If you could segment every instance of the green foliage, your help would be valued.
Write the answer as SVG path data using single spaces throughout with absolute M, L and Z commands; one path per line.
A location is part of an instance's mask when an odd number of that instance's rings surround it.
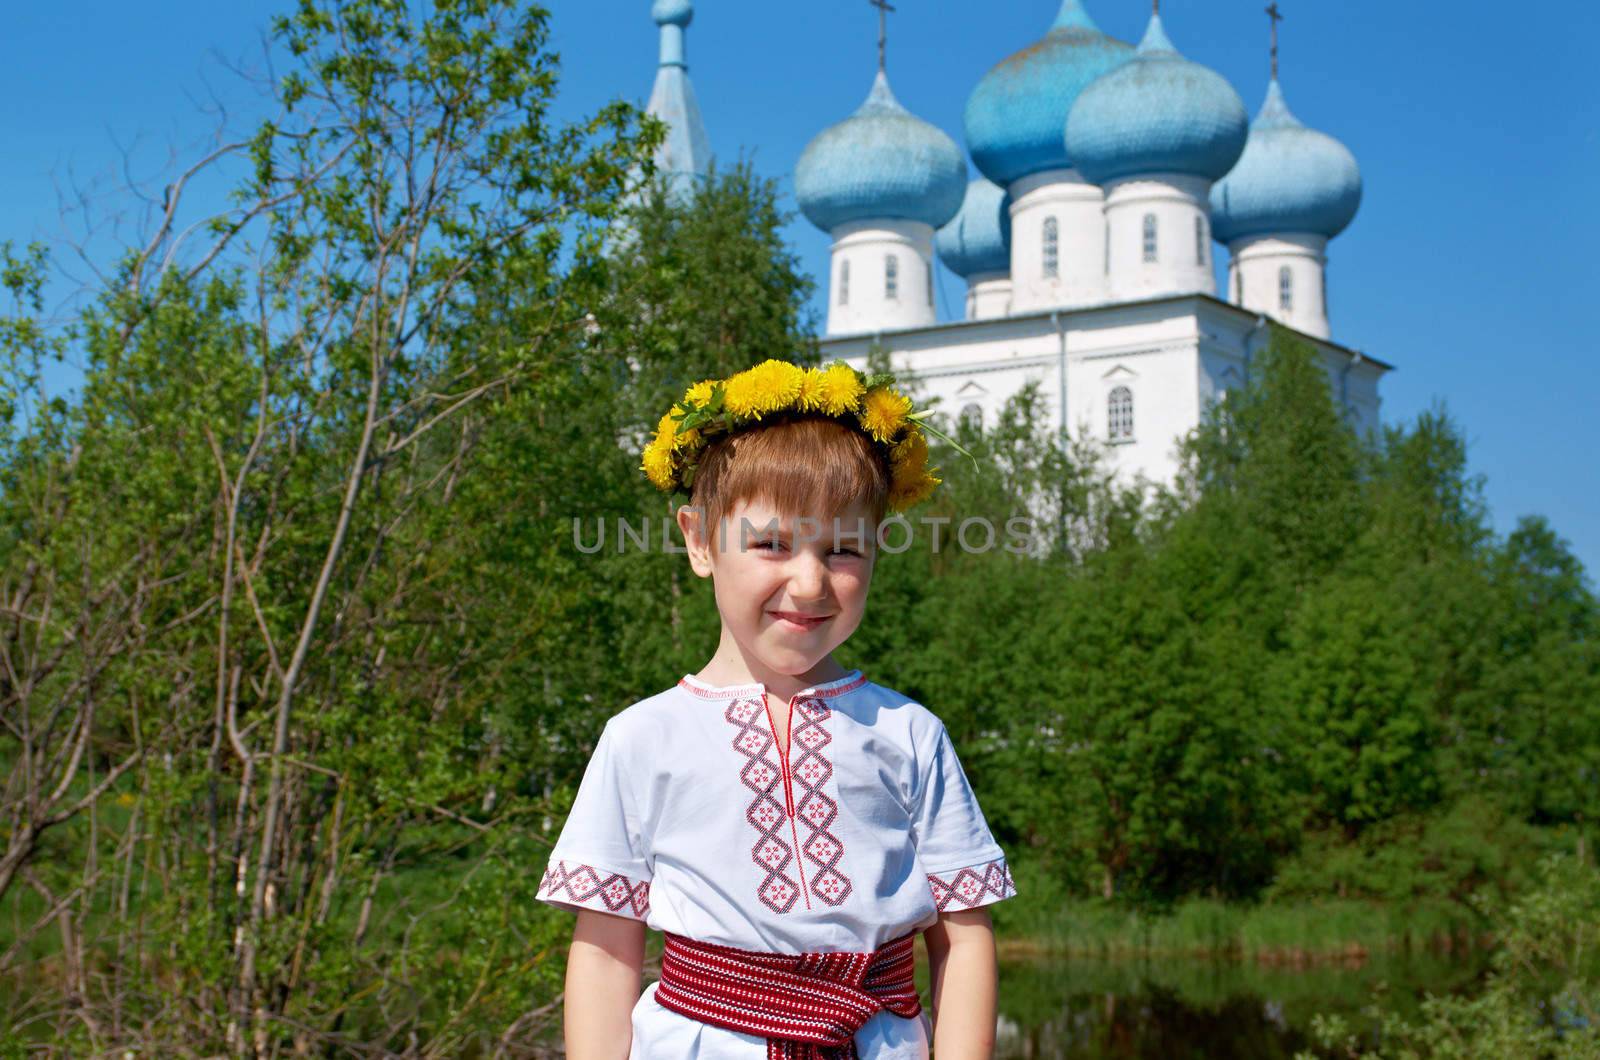
M 1389 581 L 1335 575 L 1325 579 L 1315 595 L 1307 597 L 1291 618 L 1284 651 L 1276 656 L 1269 686 L 1276 701 L 1267 708 L 1284 719 L 1286 734 L 1305 776 L 1301 786 L 1314 819 L 1340 823 L 1354 833 L 1363 823 L 1387 819 L 1403 811 L 1427 808 L 1437 795 L 1438 784 L 1432 750 L 1436 742 L 1433 714 L 1428 710 L 1427 687 L 1412 648 L 1415 627 L 1395 620 L 1406 611 L 1405 597 L 1396 596 Z
M 1478 607 L 1494 618 L 1471 649 L 1475 680 L 1459 692 L 1463 705 L 1462 773 L 1497 793 L 1532 821 L 1590 832 L 1600 816 L 1600 647 L 1600 610 L 1579 562 L 1542 517 L 1525 517 L 1487 560 Z
M 608 263 L 608 297 L 595 307 L 594 345 L 615 373 L 612 381 L 634 398 L 633 416 L 649 430 L 694 381 L 724 377 L 769 357 L 815 364 L 817 357 L 807 305 L 813 285 L 780 232 L 791 216 L 778 207 L 778 190 L 774 181 L 758 176 L 746 159 L 726 169 L 713 167 L 687 200 L 672 194 L 667 183 L 651 180 L 629 204 Z
M 6 648 L 0 853 L 2 1024 L 74 1054 L 128 1050 L 168 1055 L 334 1050 L 531 1053 L 547 1030 L 567 924 L 531 899 L 565 778 L 594 728 L 532 654 L 576 633 L 539 628 L 552 600 L 582 589 L 539 561 L 571 533 L 557 489 L 538 494 L 556 473 L 592 503 L 631 475 L 614 437 L 595 427 L 620 420 L 611 391 L 585 372 L 584 312 L 605 297 L 599 239 L 654 142 L 623 103 L 567 127 L 550 119 L 556 81 L 546 11 L 505 0 L 437 3 L 424 13 L 378 0 L 306 3 L 274 27 L 296 62 L 277 86 L 280 112 L 173 183 L 158 228 L 123 257 L 81 316 L 59 330 L 38 321 L 41 257 L 4 252 L 0 273 L 16 306 L 0 327 L 7 435 L 0 465 L 0 576 L 19 622 Z M 182 189 L 209 166 L 239 181 L 228 212 L 191 221 Z M 67 349 L 86 369 L 77 400 L 40 402 L 39 360 Z
M 1271 344 L 1255 357 L 1250 385 L 1229 391 L 1185 445 L 1182 486 L 1240 515 L 1264 551 L 1263 559 L 1297 587 L 1303 587 L 1338 564 L 1361 522 L 1360 444 L 1345 424 L 1330 395 L 1328 372 L 1311 346 L 1274 324 Z
M 1370 900 L 1403 906 L 1420 901 L 1457 902 L 1465 912 L 1473 895 L 1484 890 L 1503 902 L 1529 884 L 1531 868 L 1544 853 L 1561 845 L 1558 835 L 1528 824 L 1497 801 L 1480 794 L 1468 795 L 1434 812 L 1400 814 L 1367 828 L 1352 842 L 1341 826 L 1308 833 L 1298 851 L 1279 862 L 1267 899 L 1290 902 L 1329 897 Z
M 1191 895 L 1458 902 L 1487 882 L 1511 894 L 1535 853 L 1552 842 L 1569 847 L 1593 824 L 1600 686 L 1593 660 L 1596 602 L 1571 554 L 1535 521 L 1496 542 L 1455 426 L 1438 410 L 1370 439 L 1358 439 L 1337 413 L 1326 373 L 1310 346 L 1281 331 L 1256 359 L 1249 385 L 1228 395 L 1186 443 L 1184 475 L 1146 504 L 1111 482 L 1094 447 L 1051 436 L 1036 391 L 1024 390 L 987 432 L 957 425 L 956 439 L 978 456 L 979 468 L 936 445 L 948 487 L 915 516 L 943 520 L 944 550 L 932 552 L 931 526 L 919 524 L 919 548 L 880 560 L 867 619 L 847 649 L 854 661 L 933 706 L 949 722 L 993 824 L 1029 877 L 1055 880 L 1042 896 L 1095 894 L 1161 907 Z M 963 519 L 1027 519 L 1042 543 L 1025 556 L 999 548 L 976 554 L 951 546 Z M 1566 838 L 1530 827 L 1565 826 Z
M 1536 885 L 1508 906 L 1485 900 L 1480 909 L 1496 925 L 1497 941 L 1485 987 L 1471 994 L 1428 996 L 1416 1017 L 1409 1018 L 1375 1005 L 1366 1011 L 1371 1030 L 1358 1034 L 1346 1017 L 1328 1016 L 1315 1021 L 1317 1042 L 1336 1056 L 1360 1060 L 1464 1060 L 1483 1057 L 1516 1057 L 1536 1060 L 1591 1060 L 1600 1054 L 1600 873 L 1593 865 L 1553 856 L 1540 862 Z M 1310 1052 L 1300 1054 L 1301 1060 L 1315 1060 Z

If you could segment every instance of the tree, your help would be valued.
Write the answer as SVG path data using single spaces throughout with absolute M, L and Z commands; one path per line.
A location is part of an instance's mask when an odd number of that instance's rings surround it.
M 1473 738 L 1464 769 L 1497 790 L 1534 823 L 1574 827 L 1582 837 L 1600 818 L 1600 609 L 1578 560 L 1543 517 L 1525 517 L 1490 555 L 1486 595 L 1494 621 L 1483 653 L 1482 678 L 1463 692 L 1461 714 Z
M 1353 836 L 1366 824 L 1434 803 L 1440 788 L 1433 748 L 1436 740 L 1428 688 L 1411 649 L 1419 629 L 1403 620 L 1403 610 L 1382 584 L 1361 578 L 1331 578 L 1298 608 L 1269 684 L 1273 695 L 1266 708 L 1288 718 L 1286 745 L 1294 768 L 1300 772 L 1312 819 L 1334 824 Z
M 806 305 L 814 285 L 781 235 L 790 216 L 779 208 L 776 183 L 757 175 L 746 159 L 727 169 L 712 168 L 690 196 L 672 195 L 668 183 L 651 181 L 625 214 L 626 238 L 618 241 L 608 261 L 608 296 L 596 308 L 595 348 L 616 371 L 615 382 L 632 394 L 641 426 L 654 430 L 656 418 L 691 384 L 705 378 L 722 378 L 769 357 L 813 364 L 817 357 L 813 323 Z
M 1263 548 L 1263 557 L 1287 586 L 1300 591 L 1337 564 L 1361 528 L 1361 445 L 1333 402 L 1327 370 L 1312 346 L 1274 323 L 1268 346 L 1255 356 L 1249 385 L 1229 391 L 1183 444 L 1177 496 L 1161 500 L 1162 506 L 1232 507 L 1231 522 L 1250 531 L 1249 544 Z
M 28 1023 L 47 1019 L 72 1052 L 134 1044 L 153 1052 L 275 1053 L 285 1049 L 526 1050 L 553 983 L 530 954 L 550 928 L 531 911 L 528 862 L 538 855 L 540 790 L 516 797 L 523 776 L 484 705 L 496 660 L 484 658 L 457 572 L 481 537 L 452 518 L 470 480 L 490 472 L 477 445 L 497 417 L 568 396 L 563 383 L 581 363 L 584 310 L 600 283 L 597 251 L 633 168 L 654 146 L 624 104 L 565 128 L 550 120 L 557 77 L 545 11 L 504 0 L 449 0 L 419 19 L 387 0 L 304 1 L 273 28 L 293 67 L 271 87 L 280 111 L 249 136 L 225 142 L 166 188 L 153 230 L 127 254 L 76 327 L 47 341 L 21 316 L 6 325 L 19 350 L 67 343 L 88 365 L 81 402 L 39 408 L 9 450 L 2 506 L 10 678 L 3 690 L 6 842 L 0 901 L 14 901 L 18 877 L 39 897 L 6 958 L 11 965 L 44 927 L 58 926 L 65 981 L 56 992 L 30 991 Z M 186 190 L 203 174 L 244 168 L 231 208 L 196 220 Z M 33 383 L 24 371 L 6 382 L 12 395 Z

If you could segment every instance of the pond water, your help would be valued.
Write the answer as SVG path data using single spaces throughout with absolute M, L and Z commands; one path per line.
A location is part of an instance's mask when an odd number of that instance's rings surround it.
M 1000 1016 L 996 1060 L 1103 1060 L 1209 1058 L 1236 1060 L 1290 1060 L 1299 1049 L 1309 1048 L 1311 1020 L 1316 1013 L 1340 1013 L 1357 1018 L 1379 990 L 1385 1007 L 1412 1015 L 1426 992 L 1449 993 L 1473 989 L 1482 973 L 1482 958 L 1424 954 L 1390 956 L 1300 968 L 1273 967 L 1250 962 L 1176 958 L 1149 961 L 1062 959 L 1006 960 L 1000 968 Z

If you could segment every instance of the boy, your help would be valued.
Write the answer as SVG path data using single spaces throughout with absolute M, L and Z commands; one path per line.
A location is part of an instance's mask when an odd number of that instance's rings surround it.
M 565 1038 L 574 1060 L 928 1058 L 931 1040 L 941 1060 L 990 1057 L 996 1021 L 996 961 L 987 905 L 1016 894 L 1002 850 L 991 835 L 942 722 L 926 708 L 837 664 L 832 654 L 858 626 L 866 604 L 880 519 L 921 499 L 935 486 L 920 422 L 886 376 L 864 377 L 840 362 L 820 371 L 771 360 L 727 379 L 696 384 L 662 420 L 642 465 L 656 486 L 693 491 L 677 515 L 694 573 L 711 579 L 721 622 L 720 643 L 707 665 L 666 691 L 629 707 L 606 722 L 540 887 L 539 899 L 578 910 L 565 993 Z M 912 979 L 917 932 L 924 934 L 931 965 L 933 1021 L 922 1012 Z M 646 925 L 664 932 L 661 979 L 639 994 Z

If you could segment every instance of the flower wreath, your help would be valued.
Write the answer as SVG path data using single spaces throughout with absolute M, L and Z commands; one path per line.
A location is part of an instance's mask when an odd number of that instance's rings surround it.
M 941 481 L 927 465 L 928 447 L 923 427 L 939 432 L 922 421 L 931 410 L 913 412 L 911 398 L 892 388 L 893 376 L 887 373 L 865 375 L 840 360 L 821 368 L 804 368 L 786 361 L 770 359 L 722 380 L 705 380 L 690 386 L 680 401 L 660 419 L 654 439 L 643 450 L 641 468 L 656 487 L 666 492 L 690 490 L 702 451 L 713 439 L 757 425 L 764 418 L 789 414 L 822 414 L 860 429 L 883 448 L 892 474 L 887 507 L 899 512 L 925 499 Z

